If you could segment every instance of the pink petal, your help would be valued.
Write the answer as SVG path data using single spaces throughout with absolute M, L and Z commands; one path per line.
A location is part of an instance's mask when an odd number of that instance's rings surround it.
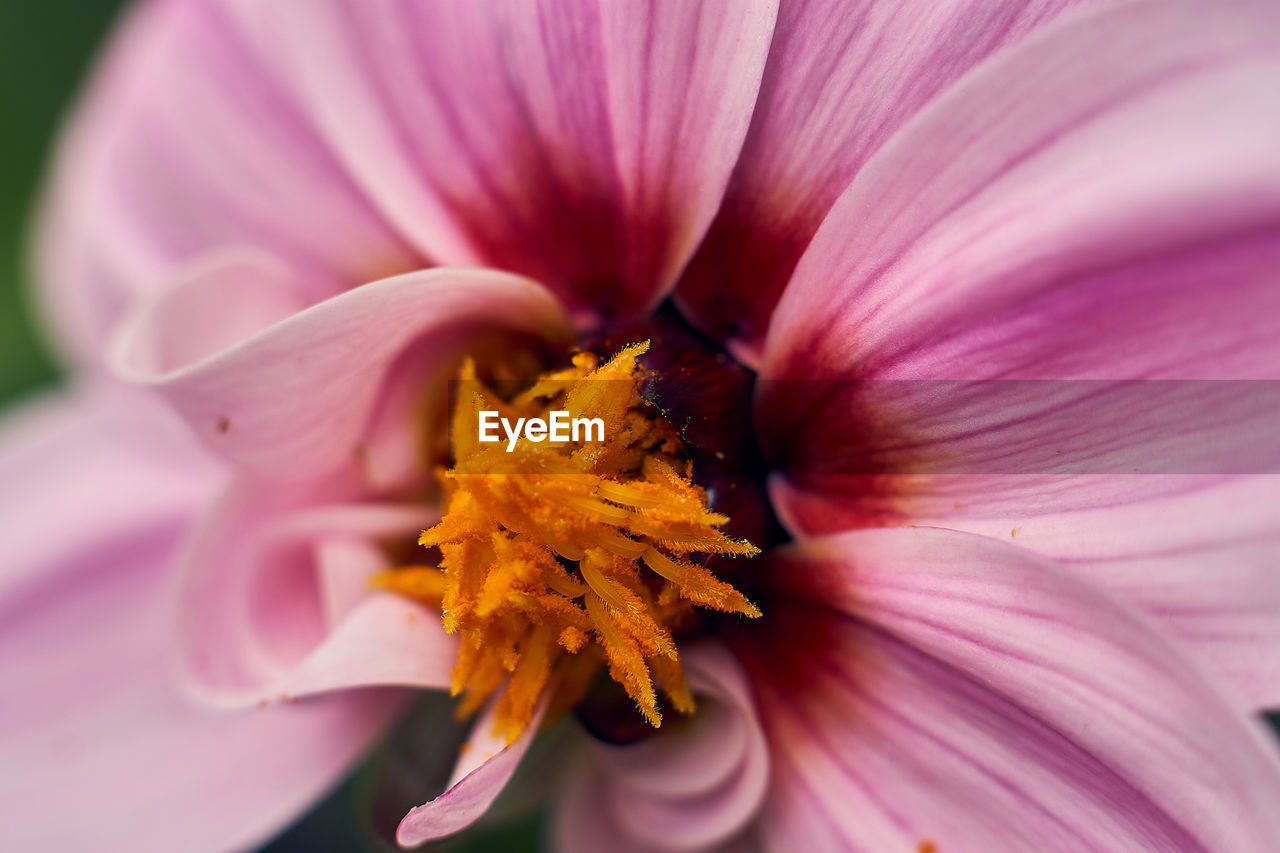
M 485 2 L 468 3 L 331 2 L 240 6 L 247 27 L 294 64 L 288 86 L 373 203 L 421 253 L 451 265 L 480 265 L 513 270 L 545 282 L 573 308 L 603 316 L 633 312 L 655 304 L 687 261 L 717 208 L 750 118 L 774 22 L 775 7 L 718 0 L 703 3 Z
M 321 538 L 316 543 L 314 555 L 324 613 L 324 622 L 331 629 L 338 625 L 369 596 L 371 578 L 386 567 L 386 554 L 377 544 L 364 537 L 335 535 Z
M 293 696 L 362 686 L 397 685 L 443 689 L 449 685 L 456 658 L 456 642 L 445 635 L 438 614 L 397 596 L 376 593 L 363 601 L 290 673 L 274 686 L 284 695 Z
M 953 384 L 911 380 L 865 384 L 857 394 L 861 411 L 877 415 L 858 425 L 833 423 L 828 416 L 808 431 L 800 472 L 774 478 L 770 499 L 790 529 L 804 533 L 903 523 L 963 530 L 1003 539 L 1065 561 L 1160 620 L 1176 636 L 1186 640 L 1204 665 L 1233 681 L 1247 710 L 1280 701 L 1280 670 L 1274 650 L 1280 647 L 1280 575 L 1270 570 L 1280 556 L 1280 476 L 1231 474 L 1231 470 L 1277 471 L 1277 383 L 1200 382 L 1192 383 L 989 382 L 969 396 Z M 1164 473 L 1164 466 L 1184 466 L 1216 473 Z M 1094 473 L 1045 473 L 1057 467 Z
M 961 519 L 959 526 L 987 535 L 1008 537 L 1011 530 L 1017 529 L 1016 543 L 1056 559 L 1071 570 L 1151 615 L 1205 665 L 1206 670 L 1227 677 L 1245 711 L 1280 706 L 1280 574 L 1275 568 L 1280 559 L 1280 478 L 1273 476 L 1242 478 L 1160 499 L 1118 507 L 1035 515 Z
M 736 838 L 753 817 L 765 794 L 769 768 L 767 748 L 744 673 L 731 655 L 718 645 L 691 649 L 683 656 L 692 689 L 698 697 L 699 709 L 691 720 L 671 719 L 658 736 L 623 747 L 592 742 L 589 765 L 580 771 L 591 783 L 572 786 L 567 797 L 590 800 L 592 808 L 566 800 L 557 823 L 558 849 L 590 849 L 582 843 L 596 834 L 617 839 L 624 849 L 657 850 L 706 850 Z M 598 829 L 580 822 L 605 825 Z
M 988 539 L 941 530 L 885 529 L 845 533 L 790 550 L 775 576 L 780 596 L 771 615 L 772 632 L 745 636 L 740 653 L 757 686 L 762 720 L 773 745 L 774 784 L 761 821 L 767 844 L 782 849 L 908 850 L 928 840 L 942 850 L 1099 849 L 1267 849 L 1280 834 L 1280 760 L 1259 726 L 1238 712 L 1174 648 L 1131 612 L 1047 560 Z
M 246 274 L 245 263 L 230 256 L 140 308 L 123 328 L 113 352 L 116 371 L 131 381 L 153 387 L 179 411 L 212 449 L 241 466 L 288 479 L 315 478 L 356 461 L 361 438 L 379 405 L 384 380 L 411 347 L 419 373 L 415 391 L 449 368 L 468 342 L 485 332 L 544 338 L 564 335 L 565 319 L 554 297 L 534 282 L 500 272 L 438 269 L 381 280 L 329 299 L 194 361 L 182 361 L 170 346 L 186 333 L 210 336 L 195 327 L 205 323 L 246 325 L 229 310 L 211 315 L 186 310 L 204 303 L 200 293 L 232 286 L 227 283 Z M 410 432 L 411 424 L 401 424 L 401 432 Z
M 1222 4 L 1208 14 L 1200 3 L 1130 3 L 1061 23 L 975 70 L 913 120 L 866 165 L 832 210 L 801 262 L 777 310 L 766 349 L 764 373 L 772 378 L 834 376 L 869 378 L 1259 378 L 1280 375 L 1273 342 L 1280 327 L 1280 288 L 1276 288 L 1277 224 L 1280 219 L 1280 114 L 1272 94 L 1280 84 L 1280 22 L 1271 4 Z
M 493 732 L 495 703 L 476 721 L 471 738 L 464 747 L 447 790 L 435 799 L 410 810 L 402 820 L 397 830 L 397 841 L 404 846 L 414 846 L 455 833 L 475 822 L 486 812 L 510 780 L 533 741 L 546 711 L 545 701 L 534 711 L 534 716 L 525 732 L 509 745 Z
M 219 468 L 199 451 L 179 421 L 144 395 L 114 387 L 89 385 L 38 400 L 7 414 L 0 426 L 0 517 L 4 518 L 4 570 L 0 572 L 0 596 L 18 595 L 29 585 L 43 583 L 62 571 L 77 567 L 74 558 L 157 526 L 190 518 L 205 504 L 221 480 Z
M 137 300 L 168 281 L 177 267 L 212 249 L 230 245 L 253 245 L 282 259 L 299 277 L 311 302 L 360 283 L 422 266 L 422 258 L 385 222 L 331 151 L 330 145 L 302 113 L 271 41 L 253 39 L 219 3 L 147 2 L 130 14 L 99 69 L 60 149 L 39 231 L 39 262 L 43 300 L 65 346 L 80 360 L 94 364 L 117 321 Z
M 214 705 L 245 706 L 351 687 L 397 685 L 442 689 L 450 684 L 457 643 L 443 631 L 438 614 L 401 597 L 375 592 L 369 580 L 374 572 L 390 567 L 389 557 L 375 544 L 396 539 L 410 541 L 436 518 L 434 511 L 414 505 L 374 504 L 326 504 L 312 486 L 297 493 L 272 492 L 261 484 L 239 484 L 227 492 L 194 536 L 181 566 L 178 606 L 182 616 L 179 651 L 191 688 Z
M 677 297 L 702 328 L 715 336 L 733 338 L 738 353 L 757 360 L 772 310 L 800 256 L 837 197 L 870 157 L 928 102 L 984 57 L 1021 39 L 1066 8 L 1083 4 L 1074 0 L 990 3 L 973 0 L 940 4 L 809 0 L 782 4 L 752 123 L 718 215 L 680 285 Z
M 1280 382 L 1021 380 L 990 379 L 961 382 L 920 380 L 820 381 L 786 380 L 763 384 L 762 419 L 775 429 L 793 418 L 792 433 L 770 436 L 779 450 L 774 457 L 785 474 L 773 488 L 774 502 L 795 530 L 829 530 L 904 520 L 962 527 L 970 519 L 1012 518 L 1016 520 L 1069 510 L 1105 507 L 1208 487 L 1239 476 L 1280 472 L 1280 437 L 1273 425 L 1280 406 Z
M 6 769 L 0 789 L 5 811 L 6 843 L 21 849 L 58 850 L 102 849 L 215 851 L 252 848 L 299 815 L 346 771 L 400 704 L 392 694 L 352 692 L 318 701 L 223 714 L 190 706 L 172 683 L 169 657 L 171 620 L 165 588 L 175 532 L 170 529 L 82 555 L 77 571 L 38 601 L 9 602 L 3 628 L 7 700 L 0 715 L 0 756 Z
M 560 796 L 554 824 L 555 849 L 560 853 L 594 853 L 607 850 L 613 853 L 657 853 L 660 849 L 637 841 L 626 834 L 610 816 L 612 806 L 602 770 L 596 764 L 588 764 L 570 777 Z
M 99 390 L 23 412 L 0 433 L 0 482 L 6 529 L 6 557 L 0 605 L 0 668 L 4 673 L 4 701 L 0 703 L 0 784 L 5 844 L 14 849 L 43 850 L 220 851 L 254 847 L 298 815 L 342 774 L 398 705 L 397 696 L 369 692 L 242 715 L 215 715 L 189 707 L 171 681 L 172 617 L 168 592 L 175 549 L 196 511 L 219 481 L 216 470 L 181 441 L 183 434 L 141 402 Z
M 149 296 L 121 323 L 111 360 L 124 366 L 130 375 L 147 377 L 175 372 L 208 359 L 308 307 L 301 284 L 281 261 L 262 251 L 246 247 L 229 247 L 204 254 L 176 272 L 174 283 Z
M 610 791 L 601 769 L 595 765 L 588 765 L 572 775 L 560 797 L 560 806 L 555 813 L 553 829 L 556 853 L 597 853 L 602 850 L 611 853 L 663 853 L 671 847 L 642 843 L 624 832 L 617 822 L 608 817 L 612 807 L 609 801 Z M 758 853 L 764 848 L 749 830 L 716 846 L 700 848 L 701 853 Z
M 1167 529 L 1148 509 L 1125 515 L 1126 504 L 1167 500 L 1226 483 L 1228 473 L 1275 471 L 1272 387 L 1231 399 L 1233 383 L 1174 383 L 1183 397 L 1162 410 L 1141 411 L 1140 397 L 1088 398 L 1099 386 L 1070 381 L 1041 383 L 1039 407 L 928 397 L 928 379 L 993 380 L 986 387 L 1015 387 L 1011 379 L 1254 379 L 1280 376 L 1277 224 L 1280 220 L 1280 116 L 1269 93 L 1280 84 L 1275 8 L 1257 4 L 1217 6 L 1210 16 L 1197 4 L 1133 4 L 1058 25 L 971 73 L 959 87 L 931 104 L 863 168 L 815 238 L 778 310 L 766 352 L 760 410 L 762 431 L 785 472 L 771 492 L 793 530 L 808 531 L 909 523 L 966 529 L 1018 540 L 1044 516 L 1069 513 L 1086 522 L 1068 531 L 1062 516 L 1062 539 L 1095 537 L 1104 516 L 1108 531 Z M 1208 525 L 1199 525 L 1200 541 L 1179 554 L 1180 570 L 1208 577 L 1225 558 Z M 1266 697 L 1267 669 L 1246 665 L 1233 668 L 1251 698 Z M 1267 636 L 1245 607 L 1237 636 Z M 1203 635 L 1210 625 L 1182 624 L 1177 633 Z M 1258 520 L 1253 536 L 1269 537 L 1272 523 Z M 1262 485 L 1259 500 L 1274 505 L 1275 488 Z M 1089 409 L 1115 422 L 1104 434 Z M 1216 668 L 1225 664 L 1221 648 L 1207 652 Z M 1151 476 L 1116 476 L 1131 470 L 1156 470 Z

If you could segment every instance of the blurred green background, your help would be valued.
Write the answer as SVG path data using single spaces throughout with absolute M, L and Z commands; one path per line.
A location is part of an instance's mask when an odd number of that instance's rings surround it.
M 104 32 L 120 6 L 119 0 L 3 0 L 0 4 L 0 230 L 0 400 L 6 401 L 51 381 L 55 374 L 54 364 L 35 334 L 26 284 L 25 258 L 30 214 L 55 133 Z

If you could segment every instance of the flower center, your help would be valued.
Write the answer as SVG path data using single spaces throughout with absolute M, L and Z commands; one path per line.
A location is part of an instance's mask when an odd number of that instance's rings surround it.
M 420 545 L 440 551 L 439 569 L 413 565 L 380 574 L 377 585 L 442 608 L 444 629 L 461 637 L 451 692 L 462 697 L 459 714 L 472 714 L 505 686 L 496 706 L 497 728 L 511 741 L 527 727 L 543 695 L 550 692 L 560 708 L 576 704 L 603 668 L 623 687 L 651 726 L 660 726 L 659 688 L 678 712 L 691 713 L 695 706 L 683 673 L 674 633 L 693 619 L 695 606 L 758 618 L 761 611 L 704 564 L 707 555 L 754 556 L 759 548 L 721 532 L 729 517 L 710 511 L 705 491 L 694 483 L 679 433 L 660 410 L 640 396 L 647 374 L 639 361 L 649 348 L 649 342 L 627 345 L 604 365 L 590 352 L 575 353 L 570 368 L 541 375 L 531 386 L 506 396 L 478 379 L 473 361 L 462 366 L 450 441 L 453 466 L 442 474 L 448 504 L 441 522 L 421 535 Z M 567 422 L 603 424 L 564 436 L 510 428 L 510 423 L 552 422 L 559 411 Z M 501 421 L 506 432 L 498 441 L 481 441 L 481 426 Z

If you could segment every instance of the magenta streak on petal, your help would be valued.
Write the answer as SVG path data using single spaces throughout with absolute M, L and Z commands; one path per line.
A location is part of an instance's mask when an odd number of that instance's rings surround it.
M 750 360 L 757 360 L 772 309 L 806 245 L 838 196 L 867 161 L 907 120 L 971 66 L 1058 16 L 1065 9 L 1087 3 L 1070 2 L 952 3 L 927 5 L 896 2 L 809 2 L 783 3 L 752 124 L 718 216 L 679 287 L 677 299 L 703 329 L 716 337 L 731 339 Z
M 1273 651 L 1280 642 L 1280 573 L 1273 571 L 1280 551 L 1280 478 L 1273 476 L 1237 478 L 1154 499 L 1097 509 L 1047 512 L 1028 519 L 1010 515 L 964 519 L 965 527 L 987 535 L 1006 535 L 1013 524 L 1020 525 L 1016 543 L 1061 561 L 1066 567 L 1147 612 L 1212 670 L 1229 680 L 1246 712 L 1280 705 L 1280 663 Z
M 577 316 L 635 314 L 660 300 L 691 255 L 720 201 L 749 120 L 774 23 L 775 6 L 729 2 L 630 4 L 504 2 L 444 4 L 308 2 L 303 17 L 287 6 L 240 3 L 237 11 L 250 28 L 297 34 L 277 45 L 294 67 L 293 90 L 369 198 L 421 252 L 446 264 L 482 265 L 515 271 L 544 281 Z
M 1251 235 L 1273 232 L 1280 212 L 1280 174 L 1271 153 L 1280 142 L 1280 114 L 1247 106 L 1266 103 L 1280 73 L 1273 15 L 1262 6 L 1228 7 L 1206 21 L 1198 4 L 1132 4 L 1053 28 L 981 67 L 906 126 L 863 170 L 831 213 L 806 254 L 778 311 L 765 358 L 766 376 L 807 375 L 843 375 L 947 378 L 1081 376 L 1247 376 L 1249 364 L 1163 365 L 1169 355 L 1189 354 L 1203 331 L 1202 352 L 1214 352 L 1236 317 L 1253 329 L 1261 322 L 1243 311 L 1272 305 L 1259 266 L 1238 294 L 1230 288 L 1159 291 L 1137 271 L 1163 254 L 1198 246 L 1200 257 L 1247 253 Z M 1080 328 L 1061 322 L 1036 333 L 1036 308 L 1087 310 L 1108 273 L 1125 270 L 1112 292 L 1125 308 L 1092 317 L 1093 321 L 1134 323 L 1141 304 L 1124 301 L 1128 288 L 1148 290 L 1150 312 L 1166 325 L 1143 327 L 1149 346 L 1118 347 L 1133 337 L 1096 338 L 1105 347 L 1045 363 L 1030 357 Z M 1016 328 L 1029 351 L 978 361 L 964 349 Z M 1197 309 L 1189 316 L 1197 335 L 1170 340 L 1169 330 L 1178 305 Z M 1084 55 L 1076 45 L 1086 42 L 1103 46 Z M 1199 304 L 1212 291 L 1215 311 Z M 1141 39 L 1150 49 L 1135 50 L 1132 40 Z
M 1142 831 L 1142 835 L 1171 834 L 1160 841 L 1180 849 L 1198 848 L 1194 841 L 1108 767 L 1042 722 L 959 673 L 920 655 L 918 651 L 864 625 L 848 625 L 847 643 L 880 648 L 886 672 L 901 668 L 919 670 L 919 677 L 956 704 L 973 704 L 993 717 L 991 733 L 999 735 L 1019 752 L 1052 764 L 1052 772 L 1072 784 L 1100 789 L 1100 796 L 1111 802 L 1126 802 L 1129 820 L 1157 828 Z M 935 732 L 920 715 L 881 701 L 872 690 L 864 692 L 846 678 L 838 662 L 819 656 L 811 672 L 815 688 L 828 693 L 833 703 L 845 707 L 863 707 L 868 714 L 883 718 L 884 734 L 894 728 L 969 766 L 984 783 L 995 786 L 1034 815 L 1054 826 L 1054 833 L 1069 836 L 1075 828 L 1047 806 L 1022 792 L 1025 782 L 1007 768 L 998 768 L 984 758 L 981 750 L 965 751 Z M 822 745 L 844 772 L 860 777 L 856 756 L 845 756 L 836 740 Z M 816 717 L 807 721 L 817 738 L 824 725 Z M 874 789 L 874 782 L 864 777 L 864 790 Z M 911 822 L 900 816 L 897 821 L 904 830 Z M 795 715 L 804 724 L 803 710 Z
M 994 406 L 985 412 L 896 405 L 843 380 L 917 379 L 1265 379 L 1280 376 L 1276 235 L 1280 222 L 1280 117 L 1268 93 L 1280 85 L 1280 46 L 1273 5 L 1229 4 L 1206 16 L 1200 3 L 1131 3 L 1056 26 L 985 64 L 924 110 L 869 162 L 834 208 L 804 257 L 770 331 L 757 414 L 762 438 L 788 471 L 774 483 L 773 496 L 794 531 L 915 522 L 971 529 L 1008 538 L 1043 514 L 1098 510 L 1192 491 L 1195 478 L 978 474 L 932 476 L 933 462 L 1028 459 L 1065 443 L 1091 461 L 1143 446 L 1141 433 L 1123 447 L 1090 446 L 1088 433 L 1072 432 L 1055 405 L 1041 422 Z M 831 458 L 888 460 L 864 476 L 845 476 L 805 450 L 817 447 Z M 1206 397 L 1169 411 L 1172 423 L 1203 426 L 1216 410 Z M 1230 450 L 1238 437 L 1219 437 L 1200 442 L 1205 451 Z M 922 460 L 892 454 L 903 447 L 922 454 Z

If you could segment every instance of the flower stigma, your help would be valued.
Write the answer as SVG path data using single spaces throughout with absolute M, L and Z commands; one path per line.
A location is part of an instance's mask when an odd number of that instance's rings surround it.
M 647 371 L 639 362 L 650 346 L 648 341 L 627 345 L 604 364 L 591 352 L 577 352 L 567 369 L 542 374 L 529 387 L 504 396 L 478 378 L 474 361 L 463 362 L 450 434 L 451 467 L 441 473 L 447 508 L 439 524 L 422 533 L 418 544 L 439 551 L 439 567 L 409 566 L 380 573 L 374 585 L 441 608 L 444 629 L 461 637 L 451 685 L 460 717 L 475 713 L 505 686 L 497 702 L 495 732 L 511 742 L 526 729 L 545 694 L 562 710 L 577 703 L 603 668 L 623 687 L 650 726 L 661 726 L 658 688 L 677 712 L 693 713 L 694 701 L 683 672 L 675 633 L 695 619 L 694 606 L 756 618 L 761 612 L 738 590 L 715 575 L 696 555 L 754 557 L 760 549 L 719 530 L 730 518 L 710 510 L 706 492 L 695 483 L 677 428 L 639 392 Z M 482 443 L 477 426 L 482 412 L 511 420 L 545 418 L 551 411 L 565 411 L 572 417 L 604 421 L 603 441 L 530 440 L 527 436 L 497 443 Z

